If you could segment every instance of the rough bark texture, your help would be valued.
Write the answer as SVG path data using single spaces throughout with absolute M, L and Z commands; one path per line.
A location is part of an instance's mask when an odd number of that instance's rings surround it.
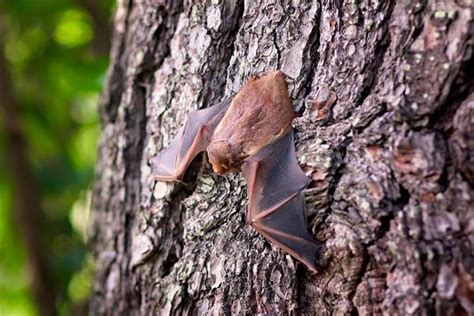
M 323 315 L 364 314 L 474 314 L 474 190 L 474 104 L 472 68 L 472 2 L 467 0 L 427 1 L 246 1 L 204 2 L 144 1 L 118 3 L 109 77 L 100 105 L 102 129 L 93 202 L 95 213 L 91 242 L 98 262 L 91 308 L 93 314 L 267 314 L 299 313 Z M 156 183 L 151 172 L 152 158 L 173 138 L 191 110 L 212 105 L 239 88 L 250 75 L 278 68 L 288 75 L 290 95 L 300 117 L 295 120 L 297 154 L 301 165 L 312 172 L 313 183 L 307 191 L 308 223 L 315 236 L 325 243 L 324 267 L 319 274 L 311 274 L 301 265 L 275 248 L 245 224 L 246 190 L 241 174 L 218 177 L 212 173 L 206 158 L 193 162 L 184 184 Z

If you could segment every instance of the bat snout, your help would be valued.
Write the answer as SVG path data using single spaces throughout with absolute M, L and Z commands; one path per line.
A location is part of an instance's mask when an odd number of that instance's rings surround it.
M 239 171 L 239 169 L 234 167 L 232 167 L 222 163 L 218 163 L 210 161 L 214 172 L 219 175 L 222 176 L 228 173 L 231 173 Z

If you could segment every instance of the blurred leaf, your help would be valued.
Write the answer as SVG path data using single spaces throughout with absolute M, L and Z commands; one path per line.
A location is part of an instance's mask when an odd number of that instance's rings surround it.
M 73 137 L 71 141 L 71 156 L 76 168 L 81 169 L 87 166 L 91 166 L 95 160 L 95 152 L 90 150 L 90 148 L 96 148 L 97 139 L 99 134 L 99 130 L 96 125 L 91 125 L 93 126 L 84 127 L 79 130 Z
M 85 243 L 87 240 L 87 229 L 89 222 L 89 218 L 91 201 L 91 197 L 92 193 L 89 189 L 87 192 L 82 194 L 81 198 L 80 198 L 74 203 L 69 215 L 70 221 L 75 230 L 79 233 Z
M 91 94 L 91 95 L 80 97 L 75 100 L 72 104 L 71 109 L 71 119 L 77 123 L 82 124 L 93 123 L 97 121 L 97 114 L 96 107 L 98 100 L 97 94 Z
M 0 315 L 35 315 L 33 303 L 29 294 L 28 287 L 27 277 L 25 273 L 25 254 L 23 247 L 14 247 L 20 243 L 18 233 L 12 224 L 11 213 L 12 205 L 11 196 L 12 196 L 10 179 L 2 171 L 2 177 L 0 177 Z
M 84 45 L 92 39 L 93 33 L 88 16 L 84 12 L 75 9 L 71 9 L 66 11 L 62 14 L 60 19 L 57 25 L 54 35 L 57 42 L 65 46 L 70 47 L 74 47 Z
M 72 300 L 76 302 L 80 302 L 86 300 L 89 296 L 91 292 L 92 288 L 93 264 L 93 260 L 89 257 L 86 261 L 81 270 L 76 274 L 75 274 L 70 283 L 68 288 L 68 292 Z

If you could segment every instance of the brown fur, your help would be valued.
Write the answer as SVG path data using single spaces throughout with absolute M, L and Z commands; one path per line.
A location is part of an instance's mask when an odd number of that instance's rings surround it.
M 291 127 L 291 123 L 295 116 L 292 107 L 283 73 L 279 71 L 273 71 L 260 78 L 253 78 L 249 80 L 234 98 L 231 105 L 221 121 L 217 126 L 208 149 L 209 159 L 216 173 L 221 174 L 238 171 L 246 158 L 256 153 L 262 148 L 276 140 Z

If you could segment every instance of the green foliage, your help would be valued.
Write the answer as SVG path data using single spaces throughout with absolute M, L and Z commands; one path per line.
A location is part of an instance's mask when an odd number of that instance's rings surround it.
M 86 254 L 85 239 L 85 229 L 88 218 L 90 189 L 93 178 L 96 147 L 99 131 L 99 125 L 96 107 L 99 93 L 103 85 L 108 59 L 107 52 L 94 51 L 93 39 L 96 33 L 92 17 L 80 0 L 0 0 L 0 39 L 4 44 L 3 53 L 8 62 L 15 89 L 14 93 L 20 107 L 21 122 L 27 141 L 28 155 L 41 191 L 43 209 L 46 213 L 47 233 L 46 239 L 53 252 L 48 257 L 53 268 L 55 282 L 62 295 L 56 306 L 63 313 L 68 313 L 71 306 L 87 299 L 91 289 L 92 261 Z M 18 230 L 13 223 L 13 214 L 15 207 L 11 176 L 5 168 L 5 149 L 4 135 L 0 135 L 0 164 L 1 168 L 0 185 L 0 315 L 36 315 L 35 306 L 29 291 L 26 267 L 27 255 Z M 110 20 L 114 0 L 97 0 L 97 6 L 105 18 Z
M 20 246 L 20 237 L 14 227 L 5 219 L 9 219 L 12 200 L 12 193 L 9 179 L 2 173 L 0 180 L 0 219 L 0 257 L 0 314 L 5 316 L 10 315 L 34 315 L 34 306 L 29 294 L 27 286 L 27 277 L 25 273 L 25 253 L 24 248 Z

